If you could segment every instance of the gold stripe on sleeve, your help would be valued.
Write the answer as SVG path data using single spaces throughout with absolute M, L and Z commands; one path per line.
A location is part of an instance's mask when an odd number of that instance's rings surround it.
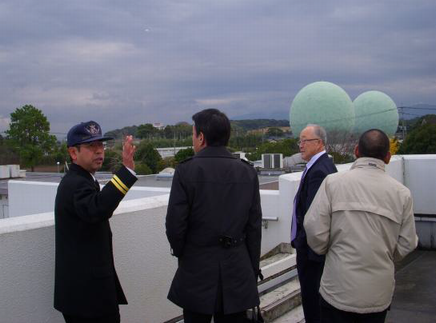
M 116 188 L 122 193 L 125 195 L 127 193 L 114 179 L 113 177 L 111 180 L 111 181 Z
M 129 188 L 121 181 L 117 175 L 113 175 L 113 179 L 115 179 L 118 184 L 127 192 L 129 191 Z

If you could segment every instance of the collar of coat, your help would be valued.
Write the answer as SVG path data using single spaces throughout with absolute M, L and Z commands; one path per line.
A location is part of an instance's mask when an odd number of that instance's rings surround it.
M 207 146 L 195 154 L 194 158 L 208 158 L 212 157 L 225 158 L 236 158 L 229 152 L 225 146 Z
M 379 169 L 383 171 L 385 171 L 385 162 L 379 159 L 368 157 L 361 157 L 356 160 L 351 167 L 351 169 L 360 168 Z
M 94 181 L 95 179 L 93 175 L 86 170 L 80 166 L 74 163 L 71 163 L 69 168 L 71 172 L 72 171 L 73 171 L 85 177 Z

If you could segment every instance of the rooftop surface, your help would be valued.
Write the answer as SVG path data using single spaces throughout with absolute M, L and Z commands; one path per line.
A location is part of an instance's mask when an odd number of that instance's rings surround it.
M 396 286 L 392 304 L 386 320 L 389 323 L 432 323 L 436 322 L 436 251 L 426 251 L 416 250 L 402 261 L 397 267 L 396 277 Z

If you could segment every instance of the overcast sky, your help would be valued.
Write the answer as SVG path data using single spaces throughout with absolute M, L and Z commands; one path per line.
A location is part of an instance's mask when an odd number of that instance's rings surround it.
M 98 0 L 51 1 L 45 0 L 1 0 L 0 5 L 0 131 L 7 130 L 11 111 L 29 103 L 42 110 L 49 119 L 53 133 L 65 133 L 74 124 L 92 119 L 100 123 L 105 131 L 130 125 L 155 122 L 171 124 L 181 121 L 191 121 L 192 114 L 204 108 L 220 108 L 231 118 L 287 116 L 293 99 L 299 90 L 309 83 L 322 80 L 333 82 L 344 88 L 353 100 L 361 93 L 370 90 L 380 90 L 391 96 L 398 106 L 422 103 L 436 104 L 436 0 L 397 1 L 377 0 L 354 1 L 228 0 L 211 1 L 203 0 L 136 0 L 132 1 Z

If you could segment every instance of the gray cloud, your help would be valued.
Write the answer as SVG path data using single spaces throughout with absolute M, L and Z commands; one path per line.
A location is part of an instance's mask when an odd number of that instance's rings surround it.
M 199 0 L 181 1 L 90 1 L 4 0 L 0 5 L 0 116 L 3 121 L 15 108 L 31 103 L 46 113 L 54 132 L 65 132 L 75 123 L 88 119 L 99 120 L 105 130 L 148 122 L 172 123 L 190 119 L 194 112 L 207 107 L 221 108 L 231 117 L 250 115 L 266 116 L 276 114 L 286 116 L 293 98 L 300 89 L 309 83 L 320 80 L 331 81 L 343 87 L 353 99 L 363 92 L 374 89 L 385 91 L 397 104 L 436 103 L 436 22 L 433 17 L 436 7 L 435 1 L 319 1 L 315 2 L 226 0 L 211 2 Z

